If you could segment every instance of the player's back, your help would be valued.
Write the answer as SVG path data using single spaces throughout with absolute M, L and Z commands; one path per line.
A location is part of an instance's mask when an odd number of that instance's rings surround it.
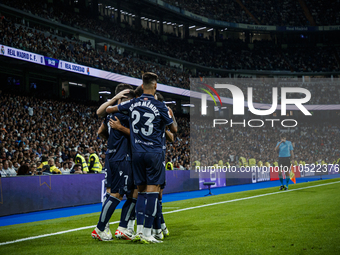
M 116 113 L 114 114 L 109 114 L 107 117 L 105 122 L 107 126 L 109 135 L 108 142 L 108 151 L 111 155 L 111 160 L 116 161 L 120 161 L 126 159 L 126 157 L 130 157 L 131 153 L 131 151 L 129 141 L 129 136 L 125 135 L 121 132 L 117 130 L 111 128 L 109 124 L 109 120 L 111 119 L 115 120 L 116 116 L 124 127 L 129 127 L 129 118 L 127 115 L 120 113 Z
M 123 103 L 122 102 L 120 110 L 128 109 L 130 114 L 130 128 L 131 140 L 132 152 L 136 152 L 141 153 L 147 152 L 162 153 L 164 144 L 163 139 L 164 130 L 166 125 L 170 125 L 172 123 L 172 119 L 170 114 L 167 108 L 164 103 L 157 100 L 151 95 L 144 94 L 140 97 Z

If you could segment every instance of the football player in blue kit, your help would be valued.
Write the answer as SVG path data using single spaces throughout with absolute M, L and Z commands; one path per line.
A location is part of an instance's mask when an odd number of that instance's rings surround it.
M 134 188 L 131 164 L 130 132 L 129 127 L 129 117 L 121 113 L 117 113 L 112 115 L 108 115 L 105 120 L 100 129 L 100 134 L 105 133 L 105 126 L 107 127 L 108 135 L 108 150 L 106 154 L 105 165 L 107 169 L 107 186 L 108 195 L 103 205 L 101 214 L 97 226 L 91 234 L 93 238 L 104 241 L 108 241 L 112 240 L 112 236 L 111 232 L 107 230 L 106 226 L 116 207 L 122 199 L 125 193 L 128 197 L 127 201 L 124 204 L 122 210 L 120 223 L 115 235 L 129 240 L 135 235 L 130 231 L 128 231 L 127 226 L 130 216 L 135 210 L 136 199 L 132 198 Z M 119 84 L 116 89 L 117 94 L 113 99 L 118 100 L 118 103 L 134 98 L 134 94 L 132 90 L 126 89 L 132 86 L 125 84 Z M 110 120 L 118 117 L 121 121 L 122 125 L 120 130 L 115 130 L 110 128 Z
M 158 197 L 160 191 L 160 187 L 165 181 L 165 162 L 163 156 L 163 143 L 162 136 L 167 125 L 172 133 L 177 133 L 177 124 L 172 117 L 169 110 L 163 102 L 157 101 L 154 97 L 157 87 L 157 75 L 153 73 L 148 72 L 143 74 L 142 80 L 143 80 L 142 88 L 144 93 L 139 97 L 122 103 L 117 106 L 109 106 L 106 110 L 107 114 L 127 111 L 130 117 L 130 138 L 132 153 L 132 166 L 135 183 L 138 189 L 138 197 L 136 205 L 137 221 L 137 234 L 133 240 L 139 240 L 143 243 L 157 243 L 162 242 L 151 236 L 151 228 L 157 212 Z M 144 217 L 144 228 L 138 227 L 138 221 Z
M 158 203 L 156 218 L 155 216 L 152 233 L 155 238 L 160 240 L 164 239 L 164 236 L 168 236 L 170 235 L 169 231 L 166 226 L 164 218 L 162 211 L 162 196 L 166 183 L 166 179 L 165 181 L 160 187 L 160 191 L 158 200 L 159 204 Z M 174 134 L 172 134 L 169 130 L 165 130 L 162 136 L 163 148 L 163 154 L 164 160 L 165 162 L 166 150 L 166 141 L 173 142 L 174 142 Z M 165 101 L 164 100 L 164 97 L 158 92 L 156 92 L 155 97 L 155 99 L 161 102 Z M 175 119 L 175 117 L 172 112 L 171 108 L 168 108 L 173 119 Z

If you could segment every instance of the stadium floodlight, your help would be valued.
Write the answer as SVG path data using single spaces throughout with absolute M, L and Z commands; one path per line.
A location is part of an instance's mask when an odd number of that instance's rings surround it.
M 213 31 L 213 28 L 211 28 L 206 31 L 208 32 Z
M 190 26 L 189 29 L 195 28 L 197 26 L 194 25 L 192 26 Z
M 221 33 L 222 32 L 225 30 L 221 29 Z
M 152 19 L 148 19 L 148 21 L 152 21 Z
M 152 22 L 156 22 L 156 20 L 152 20 Z
M 171 25 L 171 22 L 168 22 L 167 25 Z
M 206 29 L 206 27 L 202 27 L 195 30 L 197 31 L 201 30 Z
M 175 23 L 170 24 L 173 25 L 173 26 L 177 24 Z
M 168 23 L 165 21 L 163 21 L 163 24 Z
M 115 9 L 116 12 L 118 9 Z
M 177 27 L 182 27 L 184 25 L 182 24 Z
M 82 86 L 86 87 L 82 84 L 71 82 L 69 82 L 69 85 Z
M 194 104 L 182 104 L 183 107 L 195 107 Z
M 226 30 L 228 30 L 228 28 L 223 29 Z
M 160 23 L 160 21 L 157 21 L 157 23 Z
M 111 94 L 111 92 L 109 91 L 99 91 L 99 94 Z
M 173 101 L 165 101 L 165 104 L 175 104 L 177 102 Z
M 132 15 L 132 17 L 135 17 L 135 15 Z

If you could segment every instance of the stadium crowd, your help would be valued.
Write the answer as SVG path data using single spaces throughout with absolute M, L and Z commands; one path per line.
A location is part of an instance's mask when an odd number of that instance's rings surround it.
M 303 8 L 298 1 L 294 0 L 280 1 L 240 0 L 242 1 L 228 0 L 224 1 L 194 0 L 163 0 L 172 5 L 202 16 L 218 20 L 236 23 L 241 23 L 259 25 L 295 26 L 307 26 L 311 25 L 306 16 Z M 317 25 L 336 25 L 340 24 L 340 19 L 336 14 L 340 9 L 340 1 L 334 0 L 327 2 L 315 0 L 306 0 L 306 5 Z M 242 3 L 245 8 L 254 16 L 255 20 L 245 11 L 238 2 Z
M 282 49 L 267 41 L 255 41 L 253 50 L 248 49 L 248 44 L 238 40 L 225 39 L 222 47 L 218 47 L 215 43 L 196 38 L 192 43 L 170 36 L 165 40 L 159 35 L 150 30 L 142 29 L 137 31 L 127 23 L 121 26 L 109 19 L 103 21 L 73 13 L 66 9 L 41 3 L 37 1 L 31 5 L 20 1 L 4 1 L 8 5 L 31 12 L 34 14 L 53 21 L 60 22 L 99 35 L 139 48 L 204 66 L 227 70 L 266 70 L 309 71 L 313 72 L 324 71 L 338 71 L 339 67 L 333 50 L 327 48 L 299 46 Z M 74 38 L 70 41 L 50 35 L 49 42 L 55 45 L 53 49 L 44 46 L 39 39 L 36 47 L 42 52 L 62 59 L 79 63 L 106 70 L 129 75 L 135 77 L 134 67 L 142 65 L 156 65 L 162 78 L 161 83 L 188 88 L 188 79 L 191 75 L 190 70 L 185 70 L 170 68 L 166 61 L 161 59 L 152 59 L 152 63 L 142 61 L 149 58 L 142 56 L 138 56 L 134 53 L 129 53 L 126 49 L 121 52 L 115 50 L 110 46 L 107 51 L 96 49 L 87 42 L 79 42 Z M 22 20 L 12 22 L 10 32 L 3 26 L 6 32 L 3 36 L 16 39 L 18 26 L 14 27 L 14 23 L 22 24 Z M 25 45 L 24 38 L 26 27 L 21 27 L 21 44 Z M 40 28 L 41 32 L 50 32 L 60 34 L 58 30 Z M 3 44 L 12 45 L 13 41 L 3 40 Z M 67 52 L 58 51 L 59 45 L 63 45 L 61 49 L 65 47 Z M 208 74 L 212 76 L 217 76 L 213 73 Z M 42 35 L 38 35 L 42 41 Z M 138 62 L 134 57 L 137 56 Z M 154 63 L 158 61 L 159 65 Z
M 49 165 L 57 167 L 61 172 L 68 174 L 75 165 L 74 157 L 70 154 L 72 149 L 77 148 L 78 152 L 88 160 L 89 147 L 92 147 L 98 156 L 102 165 L 104 161 L 106 149 L 106 141 L 97 137 L 97 132 L 101 122 L 97 117 L 96 112 L 97 106 L 80 104 L 75 102 L 36 98 L 11 94 L 2 94 L 0 91 L 0 121 L 1 125 L 0 136 L 0 169 L 2 177 L 19 175 L 38 174 L 36 168 L 40 166 L 43 158 L 49 159 Z M 187 138 L 189 132 L 188 121 L 186 117 L 178 117 L 178 123 L 180 126 L 179 133 L 176 137 L 174 143 L 167 145 L 167 159 L 172 161 L 175 168 L 182 169 L 189 169 L 189 146 Z
M 21 166 L 26 165 L 31 168 L 39 166 L 42 161 L 42 157 L 53 158 L 55 165 L 58 169 L 68 171 L 74 167 L 74 160 L 70 153 L 70 149 L 79 147 L 80 151 L 84 156 L 87 152 L 87 148 L 91 146 L 98 152 L 102 154 L 106 148 L 103 141 L 98 139 L 96 134 L 99 124 L 95 114 L 96 107 L 81 105 L 75 103 L 21 96 L 16 96 L 12 94 L 2 94 L 0 100 L 1 114 L 0 118 L 1 128 L 1 163 L 7 162 L 10 168 L 18 171 Z
M 188 1 L 180 0 L 166 0 L 164 1 L 172 5 L 183 9 L 199 15 L 213 19 L 225 21 L 229 22 L 238 23 L 254 24 L 254 20 L 247 14 L 237 2 L 233 0 L 221 1 L 215 1 L 203 0 L 192 0 Z
M 340 2 L 337 0 L 333 0 L 325 2 L 326 1 L 310 0 L 305 0 L 306 3 L 313 18 L 318 25 L 339 25 L 340 23 L 340 18 L 338 14 L 340 10 Z
M 199 161 L 201 165 L 210 166 L 217 165 L 221 159 L 224 165 L 238 166 L 241 163 L 239 158 L 244 157 L 248 163 L 250 158 L 254 158 L 257 164 L 261 161 L 264 166 L 267 161 L 272 167 L 278 159 L 278 154 L 274 150 L 280 139 L 281 128 L 277 127 L 272 128 L 271 126 L 260 128 L 252 128 L 239 126 L 227 127 L 222 126 L 214 128 L 210 125 L 210 121 L 202 119 L 191 119 L 190 131 L 191 153 L 191 162 Z M 308 164 L 325 162 L 331 164 L 340 159 L 340 151 L 339 147 L 340 139 L 340 127 L 339 123 L 307 123 L 299 122 L 298 127 L 287 133 L 287 140 L 292 142 L 294 149 L 294 159 L 297 163 L 304 162 Z
M 246 0 L 237 1 L 233 0 L 218 1 L 200 0 L 164 0 L 169 4 L 202 16 L 214 19 L 235 23 L 239 23 L 259 25 L 294 26 L 309 26 L 311 25 L 306 16 L 303 8 L 298 1 L 294 0 L 280 1 L 270 1 L 265 2 L 258 0 L 254 0 L 250 1 Z M 99 21 L 92 19 L 83 20 L 78 17 L 74 13 L 67 9 L 63 9 L 53 6 L 42 0 L 34 1 L 15 0 L 15 1 L 4 0 L 3 3 L 10 6 L 39 16 L 54 21 L 74 25 L 80 28 L 85 27 L 91 31 L 100 31 L 100 33 L 104 33 L 106 27 L 99 23 Z M 306 0 L 306 5 L 316 24 L 317 25 L 340 25 L 340 20 L 337 14 L 340 9 L 340 3 L 336 0 L 326 2 L 315 0 Z M 241 3 L 253 16 L 252 18 L 240 4 Z
M 189 89 L 189 78 L 193 76 L 189 70 L 183 70 L 169 66 L 159 58 L 158 63 L 149 57 L 143 56 L 137 56 L 133 53 L 109 46 L 106 51 L 97 49 L 89 42 L 82 42 L 73 38 L 63 38 L 58 36 L 54 36 L 48 31 L 41 32 L 42 27 L 30 28 L 25 26 L 19 25 L 19 21 L 11 21 L 11 19 L 3 19 L 0 25 L 0 43 L 6 45 L 41 54 L 46 56 L 126 75 L 134 77 L 140 77 L 140 73 L 135 70 L 146 69 L 152 71 L 160 76 L 160 83 Z M 236 43 L 229 45 L 226 49 L 221 51 L 220 47 L 207 47 L 207 45 L 196 42 L 192 44 L 182 41 L 181 44 L 177 44 L 176 51 L 171 42 L 158 45 L 158 49 L 162 49 L 162 54 L 216 68 L 227 69 L 272 70 L 289 70 L 292 68 L 296 71 L 335 71 L 339 69 L 335 58 L 331 50 L 324 49 L 317 51 L 311 56 L 307 53 L 312 49 L 292 49 L 285 52 L 281 52 L 271 46 L 261 47 L 255 46 L 256 51 L 247 49 L 245 44 Z M 198 70 L 197 75 L 201 76 L 205 75 L 218 77 L 222 76 L 213 73 L 201 72 Z M 134 43 L 138 40 L 135 38 L 130 38 Z M 156 39 L 153 45 L 157 45 Z
M 2 44 L 41 54 L 50 57 L 97 68 L 134 77 L 140 77 L 140 73 L 135 70 L 146 69 L 152 71 L 158 74 L 161 78 L 160 82 L 170 85 L 188 86 L 188 74 L 177 69 L 133 57 L 132 53 L 122 52 L 116 48 L 114 49 L 110 46 L 107 51 L 101 51 L 94 49 L 90 42 L 82 42 L 78 40 L 65 38 L 61 38 L 56 36 L 48 35 L 38 29 L 31 29 L 14 23 L 5 18 L 0 24 L 0 44 Z

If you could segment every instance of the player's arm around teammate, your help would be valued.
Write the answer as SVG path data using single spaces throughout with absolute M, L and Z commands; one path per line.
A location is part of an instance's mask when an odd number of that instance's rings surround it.
M 107 127 L 104 123 L 103 121 L 97 132 L 97 135 L 101 138 L 105 140 L 108 140 L 108 136 L 109 136 Z
M 99 118 L 100 117 L 105 117 L 106 115 L 106 109 L 107 107 L 112 105 L 118 101 L 119 99 L 127 97 L 124 95 L 130 92 L 130 89 L 125 89 L 116 95 L 111 99 L 108 101 L 104 103 L 98 108 L 96 112 Z
M 120 120 L 116 117 L 118 116 L 115 116 L 115 120 L 111 119 L 110 119 L 109 123 L 112 129 L 118 130 L 119 131 L 123 133 L 128 136 L 130 136 L 130 129 L 121 125 Z

